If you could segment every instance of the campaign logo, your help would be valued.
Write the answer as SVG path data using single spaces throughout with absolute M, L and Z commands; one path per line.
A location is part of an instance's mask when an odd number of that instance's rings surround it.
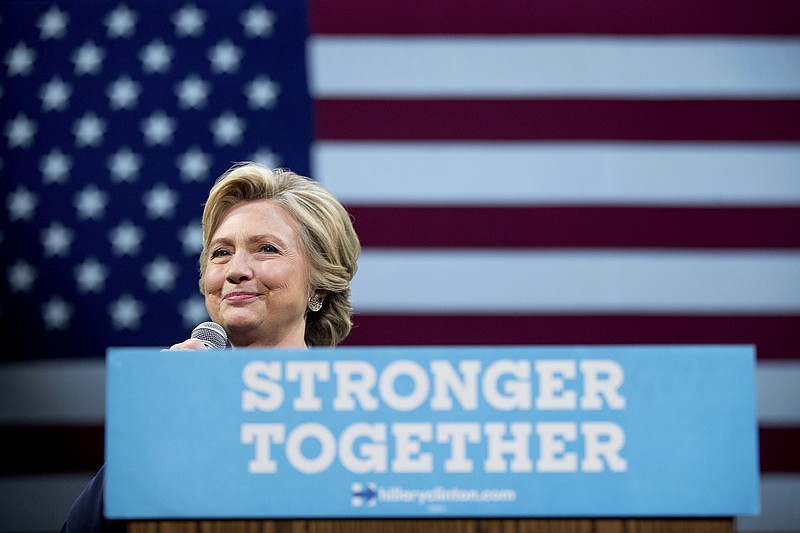
M 351 483 L 351 505 L 354 507 L 361 507 L 365 505 L 369 507 L 374 507 L 377 503 L 377 487 L 375 483 L 369 482 L 365 485 L 358 482 Z

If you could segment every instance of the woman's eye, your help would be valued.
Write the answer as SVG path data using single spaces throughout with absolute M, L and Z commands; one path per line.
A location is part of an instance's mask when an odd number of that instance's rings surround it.
M 229 252 L 225 249 L 217 249 L 212 252 L 211 256 L 212 258 L 216 258 L 223 257 L 229 255 Z
M 261 252 L 266 253 L 277 253 L 278 249 L 274 246 L 270 244 L 263 244 L 259 249 Z

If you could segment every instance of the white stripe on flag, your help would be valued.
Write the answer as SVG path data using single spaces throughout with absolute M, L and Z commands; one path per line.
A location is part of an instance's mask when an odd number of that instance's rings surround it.
M 760 361 L 758 365 L 757 380 L 758 402 L 758 416 L 759 424 L 765 426 L 783 426 L 800 425 L 800 363 L 784 361 Z
M 43 360 L 31 362 L 11 362 L 0 365 L 0 388 L 7 399 L 0 403 L 0 424 L 66 424 L 87 423 L 91 424 L 102 423 L 104 419 L 105 377 L 105 360 L 87 358 L 68 360 Z
M 8 478 L 0 480 L 0 533 L 16 533 L 22 531 L 32 531 L 49 532 L 58 531 L 65 518 L 69 508 L 91 477 L 89 474 L 64 476 L 40 476 L 20 478 Z M 763 532 L 768 531 L 772 533 L 795 532 L 800 521 L 800 508 L 797 504 L 800 499 L 800 475 L 790 474 L 765 474 L 761 476 L 762 510 L 758 517 L 740 517 L 736 519 L 736 530 L 745 533 Z M 36 510 L 29 512 L 20 512 L 24 509 Z
M 639 251 L 439 250 L 366 249 L 363 254 L 352 287 L 354 307 L 357 313 L 417 312 L 456 313 L 585 312 L 728 313 L 795 313 L 800 311 L 800 252 L 770 252 Z
M 105 384 L 105 365 L 102 360 L 88 364 L 79 360 L 67 360 L 54 364 L 35 364 L 15 365 L 7 363 L 0 364 L 0 384 L 6 386 L 16 380 L 36 386 L 3 389 L 16 401 L 4 403 L 0 412 L 0 424 L 43 424 L 66 425 L 77 422 L 100 425 L 104 424 Z M 758 361 L 756 369 L 758 422 L 762 426 L 800 425 L 800 406 L 797 393 L 800 388 L 800 361 Z
M 756 516 L 739 517 L 736 521 L 736 531 L 743 533 L 752 533 L 756 532 L 767 533 L 797 533 L 800 522 L 800 475 L 794 474 L 763 474 L 761 478 L 760 489 L 762 506 L 760 514 Z
M 311 151 L 312 174 L 346 204 L 401 205 L 515 204 L 650 205 L 800 205 L 800 143 L 699 143 L 693 144 L 621 142 L 522 143 L 443 143 L 335 142 L 316 142 Z
M 0 478 L 0 533 L 38 532 L 51 533 L 59 531 L 73 503 L 92 477 L 93 473 L 79 474 L 32 476 L 20 476 Z
M 800 94 L 800 38 L 711 37 L 451 37 L 317 37 L 309 39 L 308 52 L 310 91 L 314 97 L 463 96 L 490 96 L 519 97 L 549 95 L 590 97 L 603 95 L 632 96 L 795 97 Z

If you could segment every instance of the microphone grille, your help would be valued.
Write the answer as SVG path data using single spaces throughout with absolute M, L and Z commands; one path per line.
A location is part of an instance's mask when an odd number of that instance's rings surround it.
M 227 334 L 223 328 L 215 322 L 208 321 L 202 323 L 195 327 L 191 334 L 191 338 L 200 339 L 209 349 L 220 349 L 225 348 L 228 344 Z

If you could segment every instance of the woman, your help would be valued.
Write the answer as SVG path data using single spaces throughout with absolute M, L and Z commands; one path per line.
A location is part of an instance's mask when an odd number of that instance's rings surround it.
M 257 164 L 237 164 L 221 176 L 211 191 L 203 215 L 203 250 L 200 257 L 200 290 L 204 295 L 209 316 L 226 330 L 229 340 L 234 347 L 255 346 L 289 348 L 337 345 L 350 333 L 351 323 L 350 282 L 356 271 L 360 245 L 348 214 L 339 202 L 316 182 L 286 170 L 271 170 Z M 200 340 L 188 338 L 170 349 L 205 349 Z
M 360 245 L 349 215 L 341 204 L 315 181 L 284 169 L 273 170 L 255 163 L 238 163 L 224 173 L 211 189 L 203 214 L 203 249 L 200 256 L 200 290 L 204 295 L 208 313 L 212 320 L 224 328 L 232 347 L 306 348 L 310 346 L 336 346 L 350 333 L 351 325 L 350 283 L 357 269 Z M 103 472 L 103 467 L 74 503 L 61 532 L 125 531 L 125 522 L 105 520 L 102 513 Z M 191 338 L 170 346 L 170 350 L 206 350 L 201 340 Z

